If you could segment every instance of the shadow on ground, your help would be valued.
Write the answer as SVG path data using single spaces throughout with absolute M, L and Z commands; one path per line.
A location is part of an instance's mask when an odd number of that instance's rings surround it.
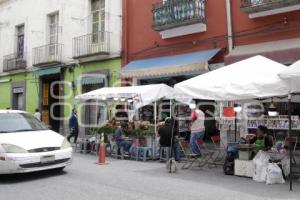
M 24 182 L 36 181 L 37 180 L 51 178 L 58 176 L 61 176 L 67 174 L 67 172 L 60 170 L 55 169 L 51 170 L 43 171 L 28 173 L 20 174 L 16 174 L 0 175 L 0 185 L 7 184 L 14 184 Z

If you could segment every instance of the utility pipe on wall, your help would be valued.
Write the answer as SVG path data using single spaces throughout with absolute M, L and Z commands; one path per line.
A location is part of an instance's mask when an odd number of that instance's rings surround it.
M 233 34 L 232 28 L 232 24 L 231 7 L 231 0 L 226 0 L 226 9 L 227 23 L 227 27 L 228 43 L 228 50 L 230 53 L 233 49 L 233 39 L 232 32 Z

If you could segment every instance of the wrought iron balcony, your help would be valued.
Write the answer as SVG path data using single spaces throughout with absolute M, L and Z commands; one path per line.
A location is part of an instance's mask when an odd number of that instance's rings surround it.
M 49 65 L 51 64 L 62 63 L 62 53 L 63 45 L 61 44 L 56 43 L 54 44 L 50 44 L 34 48 L 33 49 L 33 65 L 36 66 Z
M 23 52 L 22 56 L 15 53 L 13 54 L 5 55 L 3 58 L 3 71 L 6 72 L 12 71 L 14 70 L 25 69 L 27 66 L 26 59 Z
M 241 9 L 245 12 L 249 14 L 254 13 L 266 11 L 275 9 L 284 8 L 297 5 L 300 5 L 300 0 L 241 0 Z
M 168 1 L 158 3 L 153 5 L 153 10 L 152 8 L 153 16 L 153 29 L 156 31 L 161 31 L 182 26 L 194 24 L 201 23 L 205 24 L 206 22 L 205 10 L 206 0 L 166 0 Z
M 105 31 L 100 31 L 98 32 L 89 34 L 73 38 L 73 57 L 76 58 L 89 56 L 98 55 L 102 55 L 109 54 L 110 49 L 110 45 L 109 40 L 110 42 L 110 37 L 109 32 Z

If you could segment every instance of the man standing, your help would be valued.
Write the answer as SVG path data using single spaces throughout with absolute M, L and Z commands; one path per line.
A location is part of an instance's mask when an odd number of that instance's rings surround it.
M 34 117 L 40 121 L 41 121 L 41 112 L 40 114 L 39 109 L 35 109 Z
M 175 160 L 178 161 L 180 160 L 180 153 L 179 144 L 177 140 L 178 136 L 176 133 L 174 126 L 175 126 L 175 122 L 174 119 L 168 118 L 167 118 L 163 127 L 159 128 L 158 133 L 159 137 L 160 135 L 160 140 L 159 140 L 161 148 L 162 147 L 172 147 L 172 155 L 174 155 Z
M 78 142 L 77 141 L 79 128 L 78 123 L 77 113 L 75 107 L 72 111 L 72 114 L 70 118 L 69 119 L 69 124 L 70 134 L 67 139 L 68 139 L 69 143 L 72 137 L 74 137 L 74 143 Z
M 204 138 L 205 132 L 205 128 L 204 124 L 205 118 L 205 114 L 199 109 L 194 108 L 192 112 L 192 119 L 191 130 L 190 145 L 192 149 L 193 153 L 197 154 L 201 154 L 199 146 L 197 142 L 199 141 L 197 140 L 201 140 Z

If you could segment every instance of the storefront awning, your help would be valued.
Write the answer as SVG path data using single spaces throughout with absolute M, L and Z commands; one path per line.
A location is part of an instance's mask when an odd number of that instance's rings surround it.
M 268 58 L 281 63 L 284 64 L 291 64 L 300 59 L 300 38 L 296 38 L 294 39 L 282 40 L 270 42 L 260 43 L 248 45 L 236 46 L 232 52 L 230 52 L 230 54 L 225 57 L 225 64 L 228 65 L 257 55 L 261 55 Z
M 82 79 L 80 81 L 81 84 L 84 85 L 100 84 L 104 83 L 104 78 L 100 77 L 96 76 L 98 77 L 90 76 L 85 76 L 87 77 L 82 77 Z
M 158 77 L 179 75 L 194 74 L 204 71 L 208 69 L 208 61 L 218 53 L 221 49 L 212 49 L 204 51 L 200 51 L 191 53 L 177 55 L 171 56 L 160 57 L 148 59 L 132 61 L 121 69 L 121 76 L 128 78 L 134 77 L 138 78 L 149 77 Z
M 52 68 L 39 69 L 32 72 L 33 74 L 33 75 L 37 77 L 46 75 L 57 74 L 61 72 L 61 67 L 50 67 Z

